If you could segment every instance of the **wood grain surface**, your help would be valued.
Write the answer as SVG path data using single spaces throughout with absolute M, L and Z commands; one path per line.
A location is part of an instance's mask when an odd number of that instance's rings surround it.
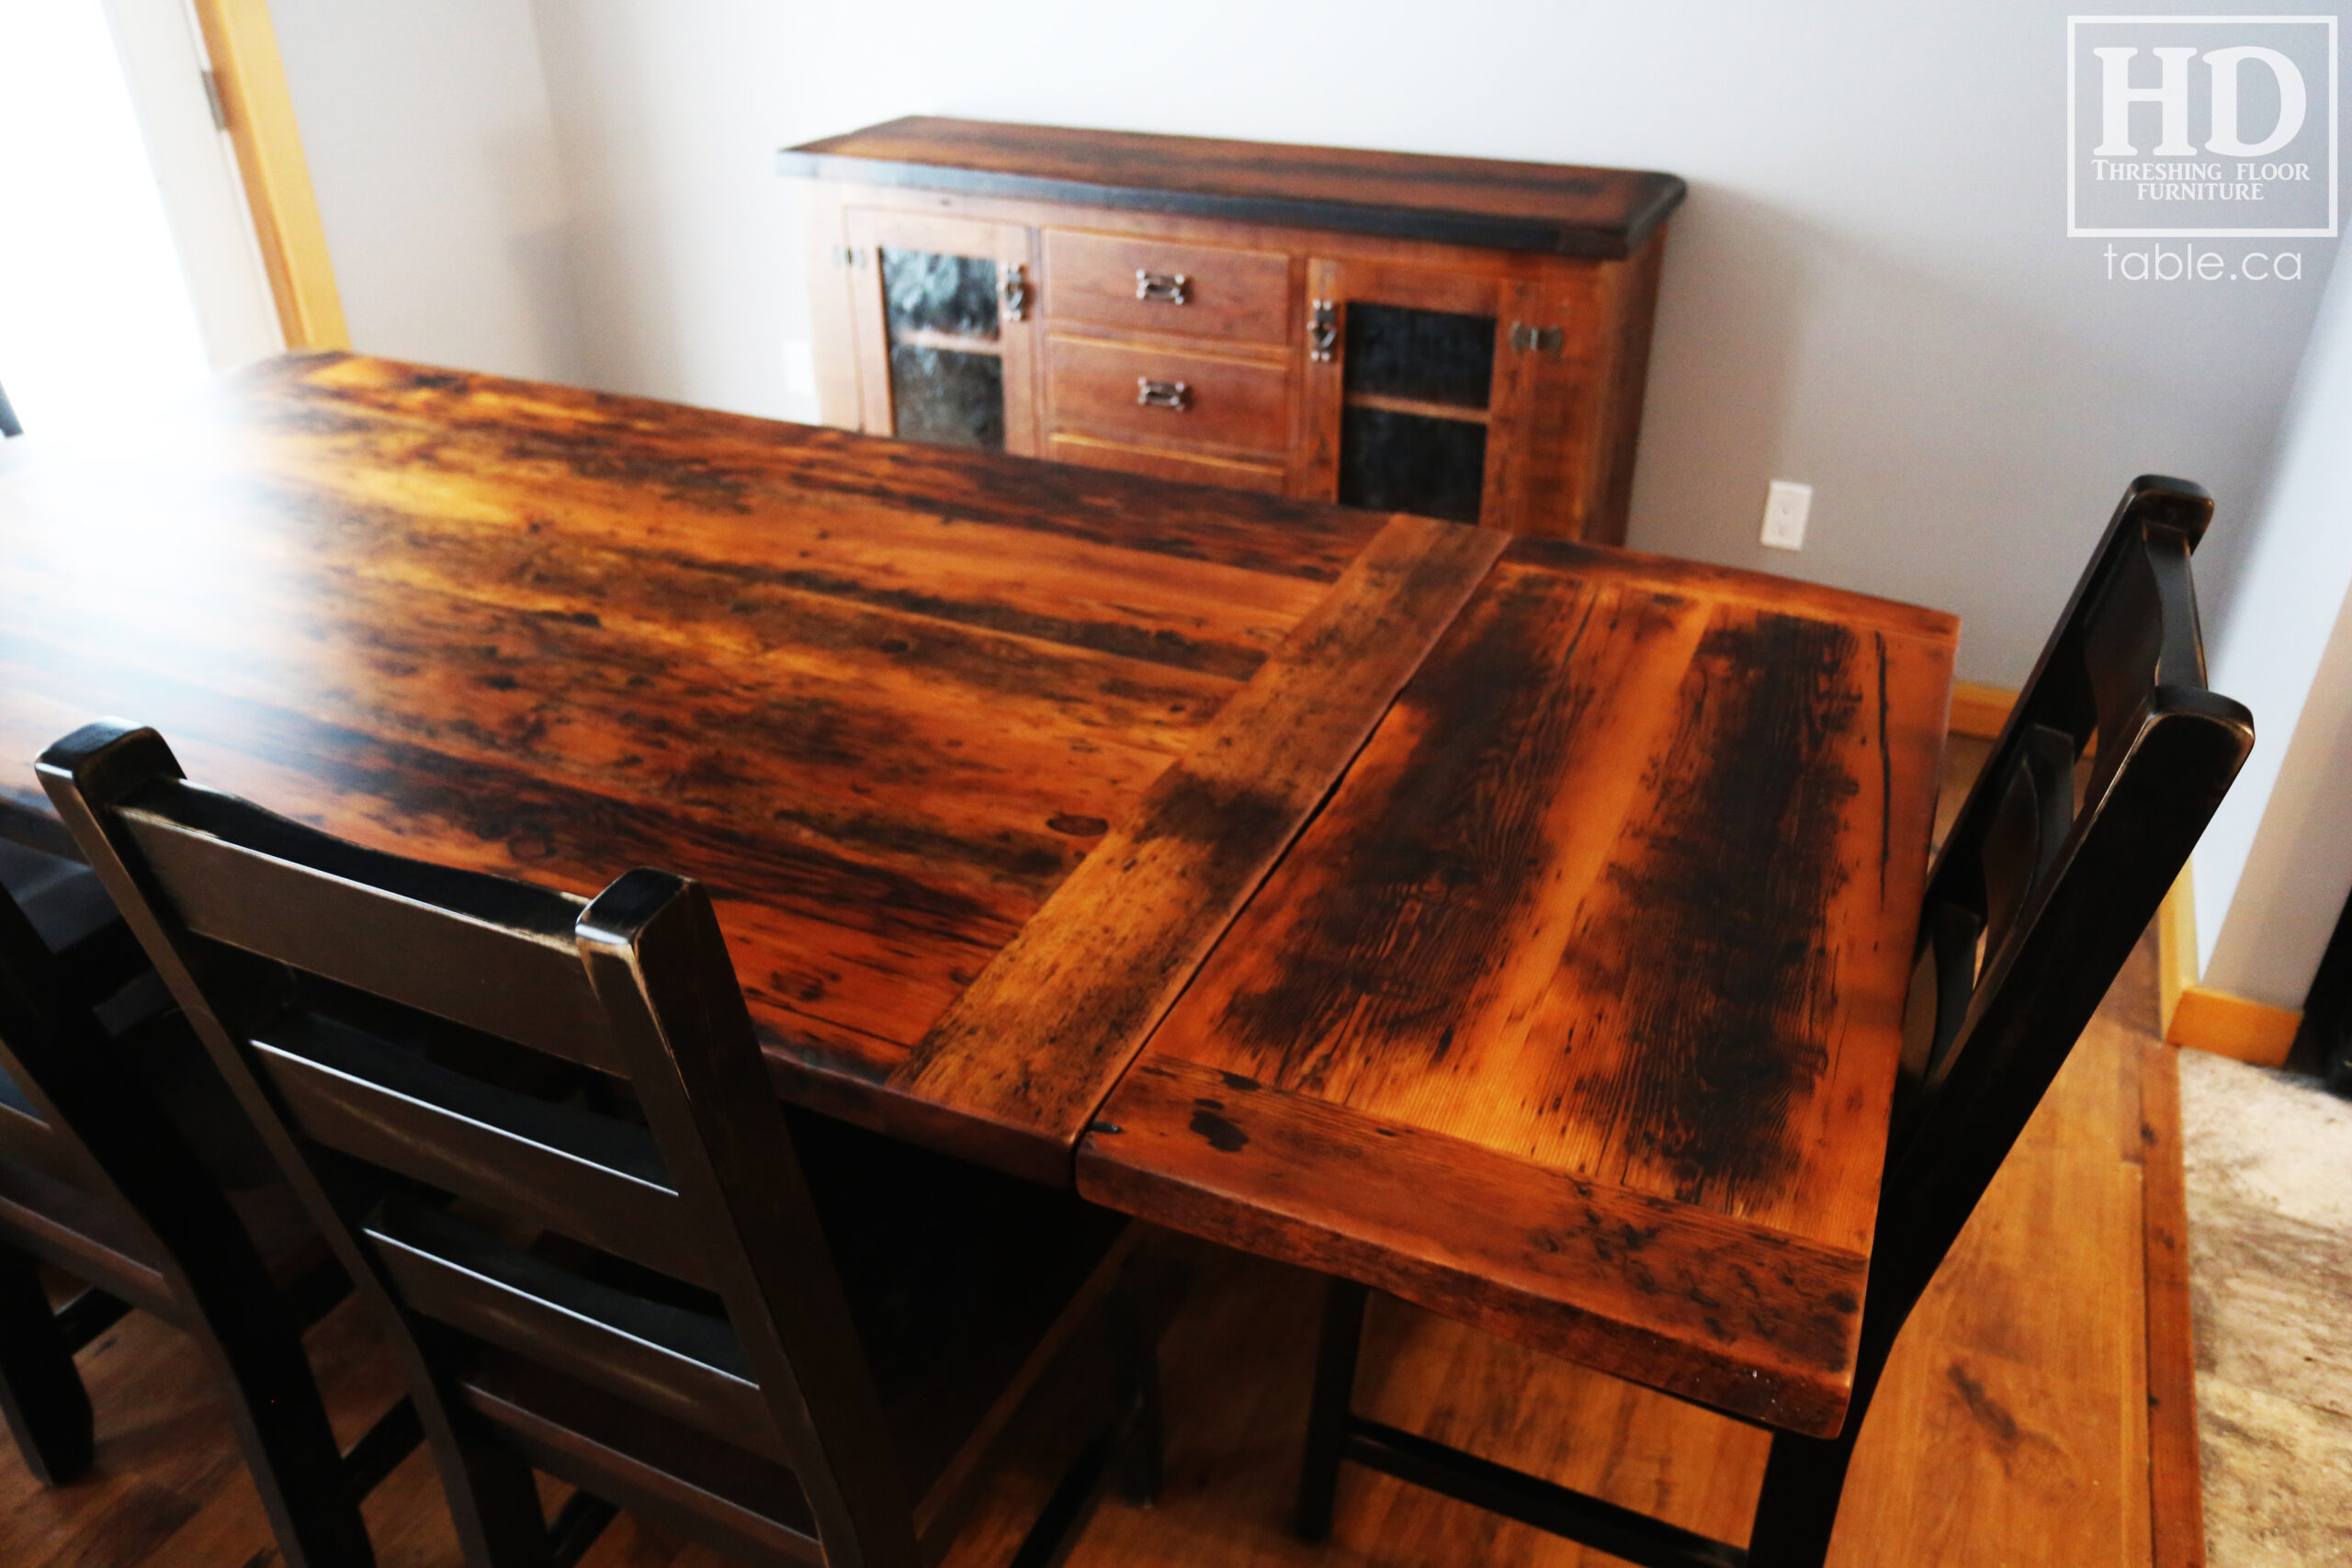
M 196 777 L 378 848 L 593 892 L 635 863 L 657 864 L 709 882 L 773 1065 L 786 1088 L 874 1122 L 892 1069 L 1339 581 L 1382 520 L 1376 516 L 351 357 L 275 361 L 232 380 L 163 425 L 80 451 L 17 441 L 0 483 L 0 756 L 18 759 L 0 780 L 15 831 L 36 838 L 48 818 L 29 766 L 40 749 L 91 717 L 111 714 L 160 727 Z
M 2160 1043 L 2140 1043 L 2138 1069 L 2140 1162 L 2143 1170 L 2143 1231 L 2150 1530 L 2155 1568 L 2204 1568 L 2207 1535 L 2204 1522 L 2197 1419 L 2196 1348 L 2188 1257 L 2187 1200 L 2183 1163 L 2178 1053 Z
M 1410 675 L 1504 548 L 1506 535 L 1400 515 L 1391 520 L 1275 656 L 1197 737 L 1192 750 L 1169 768 L 927 1036 L 914 1058 L 893 1076 L 909 1128 L 934 1122 L 930 1140 L 1052 1180 L 1066 1175 L 1078 1134 L 1195 967 L 1351 760 Z
M 779 172 L 797 176 L 1115 207 L 1458 244 L 1604 258 L 1626 257 L 1679 203 L 1688 188 L 1679 177 L 1658 173 L 918 117 L 910 117 L 779 152 Z
M 1550 541 L 1517 541 L 1403 693 L 1326 807 L 1238 920 L 1106 1106 L 1079 1160 L 1081 1190 L 1194 1234 L 1304 1259 L 1668 1391 L 1796 1430 L 1835 1432 L 1849 1392 L 1858 1291 L 1866 1262 L 1934 803 L 1954 639 L 1949 617 L 1775 580 Z M 1408 1180 L 1397 1172 L 1425 1134 L 1449 1142 Z M 1311 1141 L 1315 1162 L 1261 1146 Z
M 1948 617 L 1754 574 L 1010 458 L 985 457 L 359 358 L 325 355 L 258 367 L 162 427 L 80 451 L 16 443 L 0 472 L 0 750 L 28 763 L 0 786 L 9 830 L 37 837 L 47 819 L 28 765 L 44 744 L 103 713 L 158 725 L 194 776 L 374 847 L 591 892 L 640 863 L 708 883 L 780 1089 L 809 1104 L 1060 1182 L 1086 1126 L 1080 1188 L 1184 1229 L 1356 1274 L 1442 1310 L 1756 1417 L 1828 1430 L 1842 1408 L 1949 689 L 1954 628 Z

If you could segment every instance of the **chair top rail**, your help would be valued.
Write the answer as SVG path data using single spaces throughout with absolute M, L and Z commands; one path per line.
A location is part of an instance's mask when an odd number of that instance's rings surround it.
M 587 902 L 566 893 L 362 849 L 240 800 L 175 780 L 149 783 L 121 806 L 119 818 L 186 929 L 191 933 L 608 1073 L 622 1071 L 602 1013 L 580 963 L 572 929 Z

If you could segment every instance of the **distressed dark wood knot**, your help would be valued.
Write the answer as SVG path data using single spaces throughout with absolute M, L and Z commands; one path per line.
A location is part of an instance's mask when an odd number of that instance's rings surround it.
M 1229 1071 L 1221 1071 L 1220 1076 L 1224 1083 L 1229 1088 L 1247 1092 L 1258 1090 L 1261 1086 L 1258 1080 L 1249 1076 Z
M 1216 1111 L 1222 1108 L 1216 1101 L 1198 1100 L 1189 1124 L 1189 1131 L 1204 1139 L 1212 1149 L 1220 1153 L 1236 1153 L 1247 1145 L 1250 1139 L 1245 1132 Z
M 1095 837 L 1106 832 L 1109 825 L 1106 819 L 1098 817 L 1064 813 L 1059 813 L 1049 818 L 1046 825 L 1052 831 L 1072 837 Z

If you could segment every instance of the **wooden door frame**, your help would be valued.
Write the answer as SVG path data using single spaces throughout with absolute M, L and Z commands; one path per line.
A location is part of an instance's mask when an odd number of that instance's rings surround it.
M 287 347 L 298 350 L 347 348 L 350 341 L 266 0 L 191 0 L 230 139 Z

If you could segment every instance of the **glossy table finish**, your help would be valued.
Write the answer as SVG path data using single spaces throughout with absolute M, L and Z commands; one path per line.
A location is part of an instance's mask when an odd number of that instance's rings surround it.
M 161 728 L 195 777 L 379 848 L 594 892 L 631 864 L 654 863 L 709 881 L 778 1075 L 791 1092 L 876 1122 L 932 1026 L 1337 584 L 1382 523 L 1378 518 L 361 359 L 285 359 L 234 378 L 165 424 L 94 451 L 49 451 L 33 436 L 0 454 L 0 757 L 14 758 L 0 788 L 22 814 L 48 815 L 28 763 L 43 746 L 93 716 L 118 715 Z
M 779 1089 L 802 1101 L 1037 1179 L 1237 1245 L 1329 1268 L 1611 1371 L 1760 1418 L 1826 1430 L 1844 1404 L 1951 667 L 1950 618 L 1749 573 L 368 360 L 327 355 L 256 367 L 167 423 L 101 449 L 0 448 L 0 831 L 56 841 L 28 763 L 46 743 L 102 713 L 157 725 L 196 777 L 379 848 L 593 892 L 631 864 L 656 863 L 710 884 Z
M 1654 1386 L 1793 1429 L 1834 1433 L 1848 1396 L 1929 836 L 1953 649 L 1950 617 L 1772 579 L 1553 541 L 1515 542 L 1403 693 L 1325 808 L 1250 904 L 1105 1106 L 1080 1156 L 1080 1190 L 1101 1201 L 1238 1246 L 1297 1258 Z

